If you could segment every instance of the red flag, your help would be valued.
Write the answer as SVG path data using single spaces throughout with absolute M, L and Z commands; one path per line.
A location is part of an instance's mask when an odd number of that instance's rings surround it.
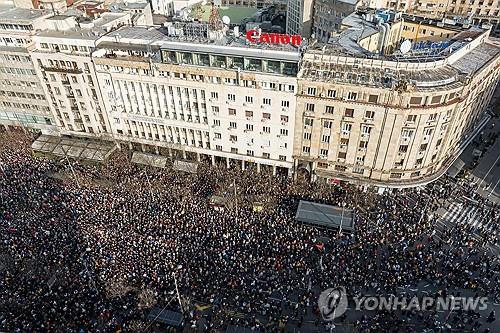
M 315 244 L 316 248 L 320 251 L 323 251 L 324 249 L 324 244 L 322 242 L 318 242 L 320 243 Z

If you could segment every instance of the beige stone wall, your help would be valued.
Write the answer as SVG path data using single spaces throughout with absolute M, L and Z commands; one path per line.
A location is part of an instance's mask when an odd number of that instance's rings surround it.
M 301 164 L 309 162 L 314 173 L 319 177 L 330 178 L 334 177 L 359 178 L 368 181 L 416 181 L 434 174 L 442 168 L 451 156 L 455 155 L 458 147 L 487 106 L 499 79 L 500 71 L 500 57 L 479 71 L 470 81 L 432 89 L 418 89 L 401 93 L 388 89 L 316 82 L 299 79 L 294 148 L 294 154 Z M 364 127 L 372 127 L 369 135 L 361 133 Z M 331 128 L 325 128 L 325 121 L 332 121 Z M 354 93 L 358 94 L 355 101 L 348 100 Z M 325 136 L 330 136 L 330 142 L 324 142 Z M 351 128 L 348 134 L 345 130 L 349 124 Z M 334 98 L 329 91 L 336 91 Z M 327 106 L 334 109 L 327 111 Z M 307 125 L 312 120 L 312 126 Z M 367 142 L 365 149 L 363 141 Z

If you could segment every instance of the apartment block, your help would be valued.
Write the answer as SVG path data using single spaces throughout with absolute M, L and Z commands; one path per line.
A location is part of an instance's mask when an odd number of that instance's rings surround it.
M 97 39 L 112 28 L 127 22 L 130 14 L 112 13 L 104 13 L 100 18 L 86 24 L 77 24 L 75 16 L 56 15 L 46 19 L 47 29 L 38 33 L 34 38 L 34 47 L 31 54 L 53 117 L 59 129 L 60 134 L 69 135 L 108 137 L 111 129 L 104 109 L 102 97 L 97 81 L 96 73 L 91 55 Z
M 441 40 L 447 41 L 442 51 L 414 49 L 405 55 L 386 51 L 408 39 L 415 43 L 431 41 L 440 45 L 438 35 L 426 36 L 406 34 L 413 24 L 402 18 L 387 22 L 388 28 L 383 30 L 378 23 L 370 26 L 369 22 L 364 22 L 364 31 L 353 26 L 342 33 L 334 45 L 321 45 L 309 48 L 303 57 L 298 79 L 298 88 L 294 153 L 298 169 L 314 178 L 330 179 L 335 178 L 356 180 L 362 183 L 413 184 L 439 177 L 454 160 L 464 142 L 481 120 L 500 77 L 500 43 L 488 37 L 489 31 L 475 28 L 458 30 L 454 27 L 441 33 Z M 390 33 L 392 24 L 398 32 L 393 39 Z M 371 44 L 368 40 L 380 41 L 378 45 Z
M 36 32 L 45 28 L 45 20 L 52 15 L 44 11 L 15 8 L 0 13 L 0 124 L 14 126 L 19 126 L 45 130 L 49 132 L 57 130 L 55 121 L 50 110 L 43 86 L 36 72 L 36 67 L 33 63 L 31 51 L 33 50 L 34 43 L 33 39 Z
M 98 80 L 101 87 L 113 135 L 120 142 L 148 152 L 187 159 L 237 164 L 244 168 L 267 169 L 271 172 L 289 173 L 294 165 L 292 160 L 296 80 L 299 58 L 299 52 L 290 46 L 288 51 L 246 46 L 243 38 L 228 40 L 219 40 L 214 43 L 197 43 L 183 40 L 160 29 L 150 29 L 135 27 L 123 27 L 99 39 L 96 50 L 93 55 Z

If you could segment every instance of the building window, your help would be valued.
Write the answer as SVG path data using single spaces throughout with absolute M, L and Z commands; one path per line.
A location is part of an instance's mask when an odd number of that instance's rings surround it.
M 365 118 L 370 119 L 374 119 L 374 111 L 366 111 L 365 114 Z
M 334 106 L 326 106 L 325 109 L 325 113 L 332 114 L 334 113 Z
M 232 147 L 230 151 L 231 151 L 232 154 L 238 154 L 238 148 L 236 148 Z
M 335 98 L 336 96 L 336 91 L 334 90 L 328 90 L 327 95 L 327 97 L 331 98 Z
M 237 136 L 235 135 L 230 135 L 230 141 L 233 142 L 237 142 Z
M 378 97 L 380 96 L 376 95 L 369 95 L 369 100 L 368 98 L 369 103 L 378 103 Z
M 328 156 L 328 150 L 326 149 L 320 149 L 320 155 L 322 156 L 326 156 L 324 157 Z
M 351 131 L 352 127 L 352 125 L 348 123 L 343 123 L 342 126 L 343 135 L 344 134 L 348 133 L 347 134 Z
M 306 111 L 310 112 L 314 112 L 315 106 L 315 104 L 310 103 L 306 103 Z
M 229 124 L 230 129 L 236 129 L 237 127 L 237 126 L 236 122 L 230 122 L 230 126 Z
M 346 108 L 345 111 L 344 116 L 347 117 L 353 117 L 354 115 L 354 109 Z
M 440 95 L 436 96 L 433 96 L 431 100 L 431 104 L 437 104 L 441 102 L 442 96 Z
M 304 140 L 311 140 L 311 133 L 305 132 L 303 136 Z
M 250 156 L 254 156 L 254 151 L 252 150 L 247 150 L 247 155 Z
M 270 158 L 270 154 L 266 152 L 263 152 L 262 155 L 263 158 L 269 159 Z
M 410 105 L 421 105 L 422 101 L 422 97 L 411 97 L 410 100 Z
M 253 125 L 251 124 L 246 124 L 246 131 L 253 131 Z
M 288 136 L 288 129 L 280 129 L 280 135 L 283 136 Z
M 332 128 L 332 124 L 333 122 L 329 120 L 324 120 L 323 123 L 323 127 L 326 128 L 330 129 Z
M 280 118 L 282 123 L 288 123 L 289 117 L 285 115 L 281 115 L 281 116 Z
M 234 116 L 236 115 L 236 109 L 230 108 L 228 110 L 229 115 Z
M 355 92 L 349 92 L 347 98 L 348 100 L 352 100 L 353 101 L 357 99 L 357 93 Z
M 253 97 L 251 96 L 245 96 L 245 103 L 252 104 L 253 102 Z
M 279 160 L 282 161 L 286 161 L 286 156 L 282 155 L 279 155 Z
M 270 127 L 266 126 L 263 127 L 263 132 L 269 134 L 270 132 Z
M 330 135 L 322 135 L 321 142 L 325 143 L 329 143 L 330 141 Z
M 271 104 L 271 99 L 269 98 L 263 98 L 263 104 L 266 105 L 270 106 Z
M 228 101 L 233 102 L 235 102 L 236 96 L 235 98 L 235 94 L 228 94 Z
M 338 154 L 338 158 L 343 159 L 345 159 L 347 154 L 346 152 L 339 152 Z
M 318 169 L 319 168 L 327 169 L 328 167 L 328 163 L 322 162 L 318 162 L 317 165 Z
M 403 140 L 408 140 L 412 138 L 414 131 L 409 129 L 403 129 L 402 132 L 401 136 Z
M 353 167 L 352 172 L 356 174 L 364 174 L 364 168 L 362 168 L 358 166 L 357 167 Z
M 361 128 L 361 133 L 365 135 L 369 135 L 371 133 L 372 127 L 370 126 L 362 125 Z
M 282 100 L 281 102 L 281 106 L 284 108 L 289 108 L 290 102 L 286 100 Z
M 424 151 L 427 150 L 428 144 L 426 143 L 422 144 L 421 143 L 420 150 L 420 151 Z
M 347 168 L 345 166 L 339 165 L 335 165 L 334 169 L 337 171 L 341 171 L 342 172 L 346 171 Z
M 400 173 L 391 173 L 390 176 L 390 178 L 394 179 L 398 179 L 402 178 L 402 175 L 404 174 Z
M 408 150 L 408 145 L 400 145 L 399 148 L 399 152 L 404 153 L 406 153 Z
M 308 146 L 303 146 L 302 148 L 302 152 L 305 153 L 310 153 L 310 147 Z
M 254 117 L 253 116 L 253 111 L 251 111 L 247 110 L 246 112 L 245 110 L 245 117 L 250 118 Z
M 308 87 L 307 90 L 307 95 L 315 96 L 316 94 L 316 88 L 314 87 Z
M 222 146 L 218 145 L 216 145 L 216 150 L 221 151 L 222 151 Z
M 417 118 L 417 115 L 408 115 L 407 118 L 407 122 L 415 122 Z
M 433 128 L 425 128 L 423 133 L 424 135 L 424 137 L 428 137 L 428 136 L 432 135 L 433 131 Z
M 305 118 L 304 123 L 306 126 L 313 126 L 313 119 L 311 118 Z

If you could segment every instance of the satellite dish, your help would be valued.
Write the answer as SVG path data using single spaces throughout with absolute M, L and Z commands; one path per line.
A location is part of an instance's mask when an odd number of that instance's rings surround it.
M 225 25 L 229 25 L 230 23 L 230 18 L 228 16 L 224 16 L 222 17 L 222 21 Z
M 403 54 L 405 54 L 409 52 L 412 46 L 412 44 L 410 40 L 405 40 L 400 46 L 400 52 Z

